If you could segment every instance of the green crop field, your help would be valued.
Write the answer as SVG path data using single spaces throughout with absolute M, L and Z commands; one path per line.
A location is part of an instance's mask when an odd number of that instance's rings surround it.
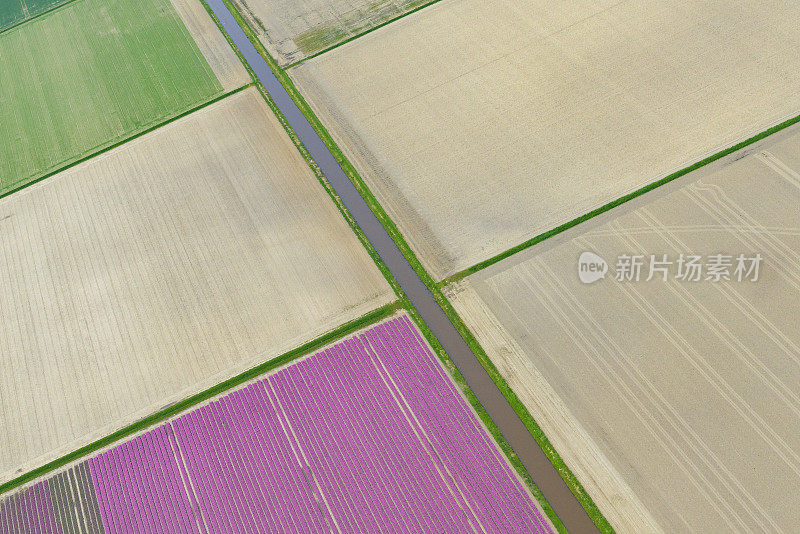
M 168 0 L 79 0 L 0 34 L 0 53 L 4 71 L 0 84 L 0 194 L 35 180 L 51 171 L 188 110 L 222 93 L 223 88 Z
M 21 2 L 16 2 L 13 0 L 7 0 L 7 1 L 0 3 L 0 30 L 4 29 L 9 26 L 22 20 L 25 18 L 25 8 Z
M 0 3 L 0 31 L 51 9 L 69 0 L 2 0 Z

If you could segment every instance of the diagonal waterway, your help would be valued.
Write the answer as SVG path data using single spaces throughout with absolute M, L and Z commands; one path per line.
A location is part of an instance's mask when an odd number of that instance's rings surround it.
M 221 0 L 206 0 L 209 5 L 254 72 L 325 175 L 362 230 L 430 329 L 445 349 L 467 382 L 502 433 L 517 454 L 535 482 L 566 527 L 572 533 L 597 532 L 596 528 L 558 473 L 448 318 L 338 164 L 333 156 L 265 62 Z

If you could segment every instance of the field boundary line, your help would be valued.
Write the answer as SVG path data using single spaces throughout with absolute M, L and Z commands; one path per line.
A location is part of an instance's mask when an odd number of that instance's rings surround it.
M 482 270 L 580 224 L 596 217 L 694 171 L 699 169 L 757 142 L 795 124 L 800 122 L 800 115 L 797 115 L 724 149 L 655 181 L 558 226 L 535 236 L 524 242 L 494 256 L 456 273 L 438 282 L 437 287 L 441 288 L 460 281 L 466 277 Z
M 219 95 L 215 97 L 165 120 L 146 129 L 104 147 L 102 145 L 96 150 L 77 159 L 50 171 L 43 175 L 31 181 L 22 183 L 18 186 L 1 193 L 0 194 L 0 200 L 36 184 L 83 163 L 141 137 L 204 108 L 251 87 L 254 83 L 250 83 Z
M 0 38 L 4 34 L 12 30 L 51 13 L 81 0 L 67 0 L 62 3 L 51 7 L 44 11 L 36 14 L 23 20 L 17 22 L 1 30 L 0 31 Z
M 231 0 L 221 0 L 248 38 L 316 132 L 414 270 L 433 295 L 435 299 L 482 364 L 555 467 L 595 524 L 603 533 L 614 532 L 610 525 L 544 435 L 528 412 L 526 420 L 511 399 L 516 398 L 504 380 L 498 383 L 496 367 L 493 371 L 486 364 L 488 358 L 424 268 L 399 231 L 350 162 L 341 151 L 296 87 L 284 68 L 279 65 L 259 40 L 256 34 Z M 401 302 L 456 384 L 464 393 L 473 409 L 489 430 L 492 436 L 558 531 L 565 534 L 566 529 L 517 456 L 438 340 L 404 294 Z M 485 357 L 480 357 L 476 346 Z M 220 26 L 227 38 L 228 33 Z M 333 190 L 331 196 L 338 197 Z M 219 25 L 218 19 L 214 16 L 214 20 Z
M 255 366 L 204 390 L 188 397 L 106 436 L 43 465 L 18 476 L 0 485 L 0 496 L 32 480 L 108 446 L 159 423 L 202 402 L 277 368 L 287 364 L 320 348 L 352 334 L 357 331 L 376 323 L 392 315 L 404 307 L 400 300 L 395 300 L 346 323 L 291 350 Z
M 400 19 L 418 12 L 441 1 L 442 0 L 431 0 L 427 2 L 399 15 L 382 22 L 375 26 L 358 33 L 328 47 L 314 53 L 306 57 L 291 63 L 284 67 L 279 67 L 285 70 L 288 70 L 299 65 L 308 60 L 313 59 L 341 46 L 342 46 L 376 30 L 380 29 Z

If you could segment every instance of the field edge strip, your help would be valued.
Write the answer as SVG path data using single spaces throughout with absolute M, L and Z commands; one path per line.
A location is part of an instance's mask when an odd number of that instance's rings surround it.
M 198 105 L 150 126 L 143 130 L 106 146 L 100 145 L 91 152 L 50 171 L 39 177 L 27 182 L 17 182 L 17 186 L 0 193 L 0 200 L 70 169 L 137 139 L 218 102 L 228 97 L 245 90 L 254 85 L 250 83 L 218 95 Z
M 441 302 L 446 300 L 392 221 L 349 161 L 313 112 L 288 75 L 272 57 L 231 0 L 222 0 L 224 4 L 273 73 L 314 129 L 402 253 L 463 337 L 464 333 Z M 558 531 L 565 534 L 565 527 L 543 495 L 522 463 L 468 385 L 433 333 L 404 294 L 402 301 L 404 306 L 468 400 L 502 450 Z M 602 532 L 614 532 L 594 504 L 563 462 L 563 469 L 550 459 L 597 526 L 605 525 L 609 527 Z M 600 519 L 594 517 L 579 495 L 586 495 Z M 565 477 L 564 470 L 570 474 L 580 489 L 578 493 Z M 499 383 L 495 380 L 496 386 L 508 397 Z M 541 430 L 531 418 L 532 423 L 542 436 Z M 536 434 L 531 433 L 541 446 Z M 214 20 L 219 25 L 218 19 L 214 16 Z M 480 363 L 485 366 L 484 362 L 479 358 Z M 338 198 L 334 190 L 332 195 Z
M 257 365 L 204 390 L 188 397 L 91 443 L 77 449 L 41 466 L 20 475 L 0 485 L 0 496 L 32 480 L 84 457 L 165 420 L 172 416 L 189 409 L 202 402 L 277 368 L 287 364 L 324 346 L 339 340 L 392 315 L 403 308 L 403 303 L 399 300 L 395 300 L 346 323 L 293 349 L 267 361 Z
M 408 11 L 384 21 L 373 27 L 366 29 L 347 38 L 305 57 L 280 68 L 288 70 L 305 62 L 305 61 L 313 59 L 355 40 L 395 22 L 398 20 L 431 6 L 442 0 L 431 0 Z
M 704 158 L 692 164 L 607 203 L 556 227 L 539 234 L 524 242 L 494 256 L 456 273 L 442 280 L 435 285 L 440 288 L 460 281 L 469 276 L 487 268 L 499 262 L 580 224 L 596 217 L 662 186 L 679 178 L 714 162 L 800 122 L 800 114 L 773 126 L 731 146 Z

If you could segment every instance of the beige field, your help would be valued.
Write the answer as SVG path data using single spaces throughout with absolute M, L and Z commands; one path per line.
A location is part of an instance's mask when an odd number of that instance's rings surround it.
M 169 0 L 184 24 L 211 68 L 226 91 L 233 90 L 251 81 L 250 76 L 232 48 L 203 6 L 201 0 Z
M 289 70 L 289 74 L 435 279 L 439 280 L 497 254 L 794 115 L 800 113 L 800 20 L 796 15 L 799 2 L 671 1 L 656 3 L 639 0 L 552 3 L 540 0 L 444 0 Z
M 259 363 L 268 360 L 395 299 L 393 291 L 258 92 L 250 88 L 0 201 L 0 429 L 0 482 L 50 460 Z
M 800 520 L 800 338 L 800 159 L 800 129 L 795 128 L 708 168 L 686 176 L 629 204 L 477 273 L 446 289 L 450 300 L 497 367 L 618 532 L 795 532 Z M 658 273 L 648 282 L 650 253 L 676 261 L 680 253 L 701 255 L 728 254 L 763 255 L 757 281 L 739 280 L 731 266 L 731 281 L 702 280 L 694 282 L 676 280 L 677 264 L 670 267 L 667 282 Z M 578 257 L 588 250 L 607 260 L 610 272 L 592 284 L 584 284 L 578 278 Z M 618 255 L 645 254 L 646 258 L 640 282 L 616 280 Z
M 258 35 L 260 40 L 279 64 L 286 66 L 352 37 L 434 0 L 302 0 L 232 0 L 238 9 Z

